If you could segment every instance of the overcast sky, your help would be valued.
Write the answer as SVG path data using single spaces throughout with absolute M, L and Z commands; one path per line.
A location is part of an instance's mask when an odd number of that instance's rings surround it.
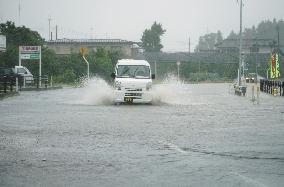
M 150 28 L 154 21 L 161 23 L 166 32 L 162 39 L 162 43 L 164 47 L 163 51 L 188 51 L 188 39 L 191 38 L 191 52 L 198 42 L 199 36 L 212 32 L 221 31 L 225 37 L 233 30 L 239 32 L 239 5 L 236 0 L 133 0 L 36 0 L 21 0 L 21 9 L 20 24 L 30 28 L 39 32 L 44 38 L 48 39 L 48 18 L 52 17 L 51 28 L 55 34 L 55 25 L 58 25 L 58 38 L 116 38 L 135 41 L 140 41 L 143 32 L 146 28 Z M 244 0 L 244 27 L 250 27 L 257 24 L 263 20 L 284 19 L 284 0 Z M 13 21 L 19 26 L 19 0 L 0 0 L 0 22 Z

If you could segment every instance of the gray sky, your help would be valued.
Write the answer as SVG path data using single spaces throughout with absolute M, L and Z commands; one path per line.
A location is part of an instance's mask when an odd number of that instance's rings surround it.
M 161 40 L 164 47 L 163 51 L 188 51 L 188 38 L 191 37 L 191 52 L 198 42 L 199 36 L 212 32 L 221 31 L 225 37 L 233 30 L 239 32 L 239 5 L 236 0 L 154 0 L 54 0 L 21 0 L 21 12 L 20 23 L 34 30 L 37 30 L 44 38 L 48 39 L 48 17 L 52 17 L 51 28 L 55 34 L 55 25 L 58 24 L 58 38 L 116 38 L 136 41 L 140 41 L 143 32 L 146 28 L 150 28 L 154 21 L 160 22 L 167 31 Z M 284 0 L 244 0 L 244 27 L 250 27 L 257 24 L 263 20 L 274 19 L 284 19 Z M 14 21 L 19 26 L 19 0 L 0 0 L 0 21 L 5 22 L 8 20 Z

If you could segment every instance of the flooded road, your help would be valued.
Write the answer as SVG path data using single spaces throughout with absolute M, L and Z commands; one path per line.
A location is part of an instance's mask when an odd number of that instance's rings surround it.
M 282 186 L 284 182 L 284 98 L 261 94 L 259 105 L 251 102 L 249 96 L 243 97 L 236 96 L 229 92 L 229 84 L 185 84 L 169 81 L 155 86 L 155 103 L 151 105 L 124 105 L 116 106 L 111 103 L 112 98 L 111 89 L 104 81 L 97 79 L 88 88 L 67 88 L 60 90 L 40 92 L 22 92 L 19 96 L 13 97 L 0 101 L 0 186 Z

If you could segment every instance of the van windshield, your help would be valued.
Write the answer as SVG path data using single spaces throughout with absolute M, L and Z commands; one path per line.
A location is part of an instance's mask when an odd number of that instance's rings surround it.
M 150 78 L 150 68 L 149 66 L 141 65 L 118 65 L 117 72 L 117 77 L 122 78 L 130 78 L 128 77 L 135 78 Z

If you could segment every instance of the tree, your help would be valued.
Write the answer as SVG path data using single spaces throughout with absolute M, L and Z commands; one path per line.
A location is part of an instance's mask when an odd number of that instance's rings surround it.
M 232 30 L 228 37 L 226 38 L 229 39 L 238 39 L 239 37 L 239 35 L 237 34 Z
M 158 22 L 153 22 L 155 23 L 151 26 L 151 29 L 146 29 L 143 33 L 141 41 L 142 41 L 142 47 L 143 47 L 145 51 L 150 52 L 160 52 L 163 47 L 163 45 L 161 43 L 161 36 L 167 31 L 163 29 L 161 24 L 156 23 Z
M 222 42 L 223 39 L 222 34 L 219 30 L 217 33 L 215 33 L 205 34 L 205 35 L 200 37 L 199 40 L 199 42 L 195 50 L 195 51 L 210 50 L 214 50 L 216 49 L 215 45 L 218 43 Z
M 42 46 L 44 42 L 44 39 L 40 36 L 38 32 L 30 30 L 30 29 L 23 26 L 21 27 L 16 27 L 14 23 L 9 21 L 5 22 L 7 23 L 1 23 L 0 26 L 0 33 L 6 36 L 7 48 L 6 52 L 0 54 L 0 66 L 8 67 L 12 67 L 18 64 L 19 47 L 17 46 L 26 45 L 40 45 Z

